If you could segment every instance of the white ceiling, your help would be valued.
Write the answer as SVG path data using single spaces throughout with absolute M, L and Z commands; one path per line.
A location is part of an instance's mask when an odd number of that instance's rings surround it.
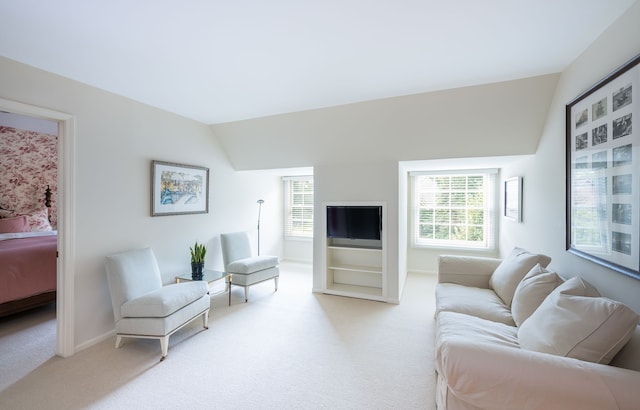
M 205 0 L 19 0 L 0 0 L 0 55 L 209 124 L 240 120 L 362 101 L 507 80 L 561 71 L 637 0 Z

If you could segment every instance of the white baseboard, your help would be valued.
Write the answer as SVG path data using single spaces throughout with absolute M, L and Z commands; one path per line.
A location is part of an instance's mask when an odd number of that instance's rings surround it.
M 110 338 L 111 338 L 115 337 L 116 333 L 116 329 L 114 329 L 110 331 L 94 338 L 84 342 L 81 344 L 76 346 L 75 349 L 75 353 L 90 347 Z
M 429 275 L 437 276 L 437 272 L 435 271 L 429 270 L 411 269 L 407 271 L 409 272 L 408 273 L 424 274 Z
M 291 258 L 290 258 L 284 258 L 280 261 L 282 262 L 289 263 L 296 263 L 312 265 L 313 261 L 312 259 Z

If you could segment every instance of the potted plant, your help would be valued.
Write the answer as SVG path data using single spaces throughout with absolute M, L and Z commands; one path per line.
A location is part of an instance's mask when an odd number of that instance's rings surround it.
M 202 277 L 204 267 L 204 263 L 206 252 L 206 248 L 203 243 L 199 245 L 197 241 L 194 246 L 190 248 L 191 261 L 192 271 L 192 276 L 194 279 L 198 279 Z

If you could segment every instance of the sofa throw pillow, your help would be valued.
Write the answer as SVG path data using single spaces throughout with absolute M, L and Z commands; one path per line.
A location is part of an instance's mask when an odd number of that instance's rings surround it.
M 551 260 L 548 256 L 531 253 L 524 249 L 516 247 L 512 251 L 500 264 L 493 273 L 490 279 L 490 286 L 503 301 L 506 305 L 511 306 L 512 300 L 517 286 L 527 273 L 538 263 L 544 268 L 549 264 Z
M 518 329 L 518 340 L 521 348 L 529 350 L 563 356 L 607 365 L 629 340 L 640 320 L 640 316 L 622 303 L 600 296 L 595 288 L 579 277 L 574 277 L 557 287 L 543 302 L 540 306 Z
M 538 263 L 532 268 L 518 285 L 515 291 L 512 302 L 511 313 L 516 326 L 521 326 L 524 321 L 535 311 L 550 293 L 564 281 L 554 272 L 549 271 L 545 269 Z

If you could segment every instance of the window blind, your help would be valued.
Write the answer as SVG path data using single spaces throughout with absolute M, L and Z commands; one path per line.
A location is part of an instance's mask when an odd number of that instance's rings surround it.
M 458 248 L 495 249 L 495 237 L 497 212 L 495 195 L 496 191 L 497 169 L 481 170 L 418 172 L 411 173 L 413 197 L 412 228 L 412 246 L 421 247 L 441 247 Z
M 313 207 L 314 201 L 313 176 L 297 176 L 295 177 L 283 177 L 285 201 L 284 200 L 285 222 L 285 237 L 307 237 L 309 238 L 313 236 Z

